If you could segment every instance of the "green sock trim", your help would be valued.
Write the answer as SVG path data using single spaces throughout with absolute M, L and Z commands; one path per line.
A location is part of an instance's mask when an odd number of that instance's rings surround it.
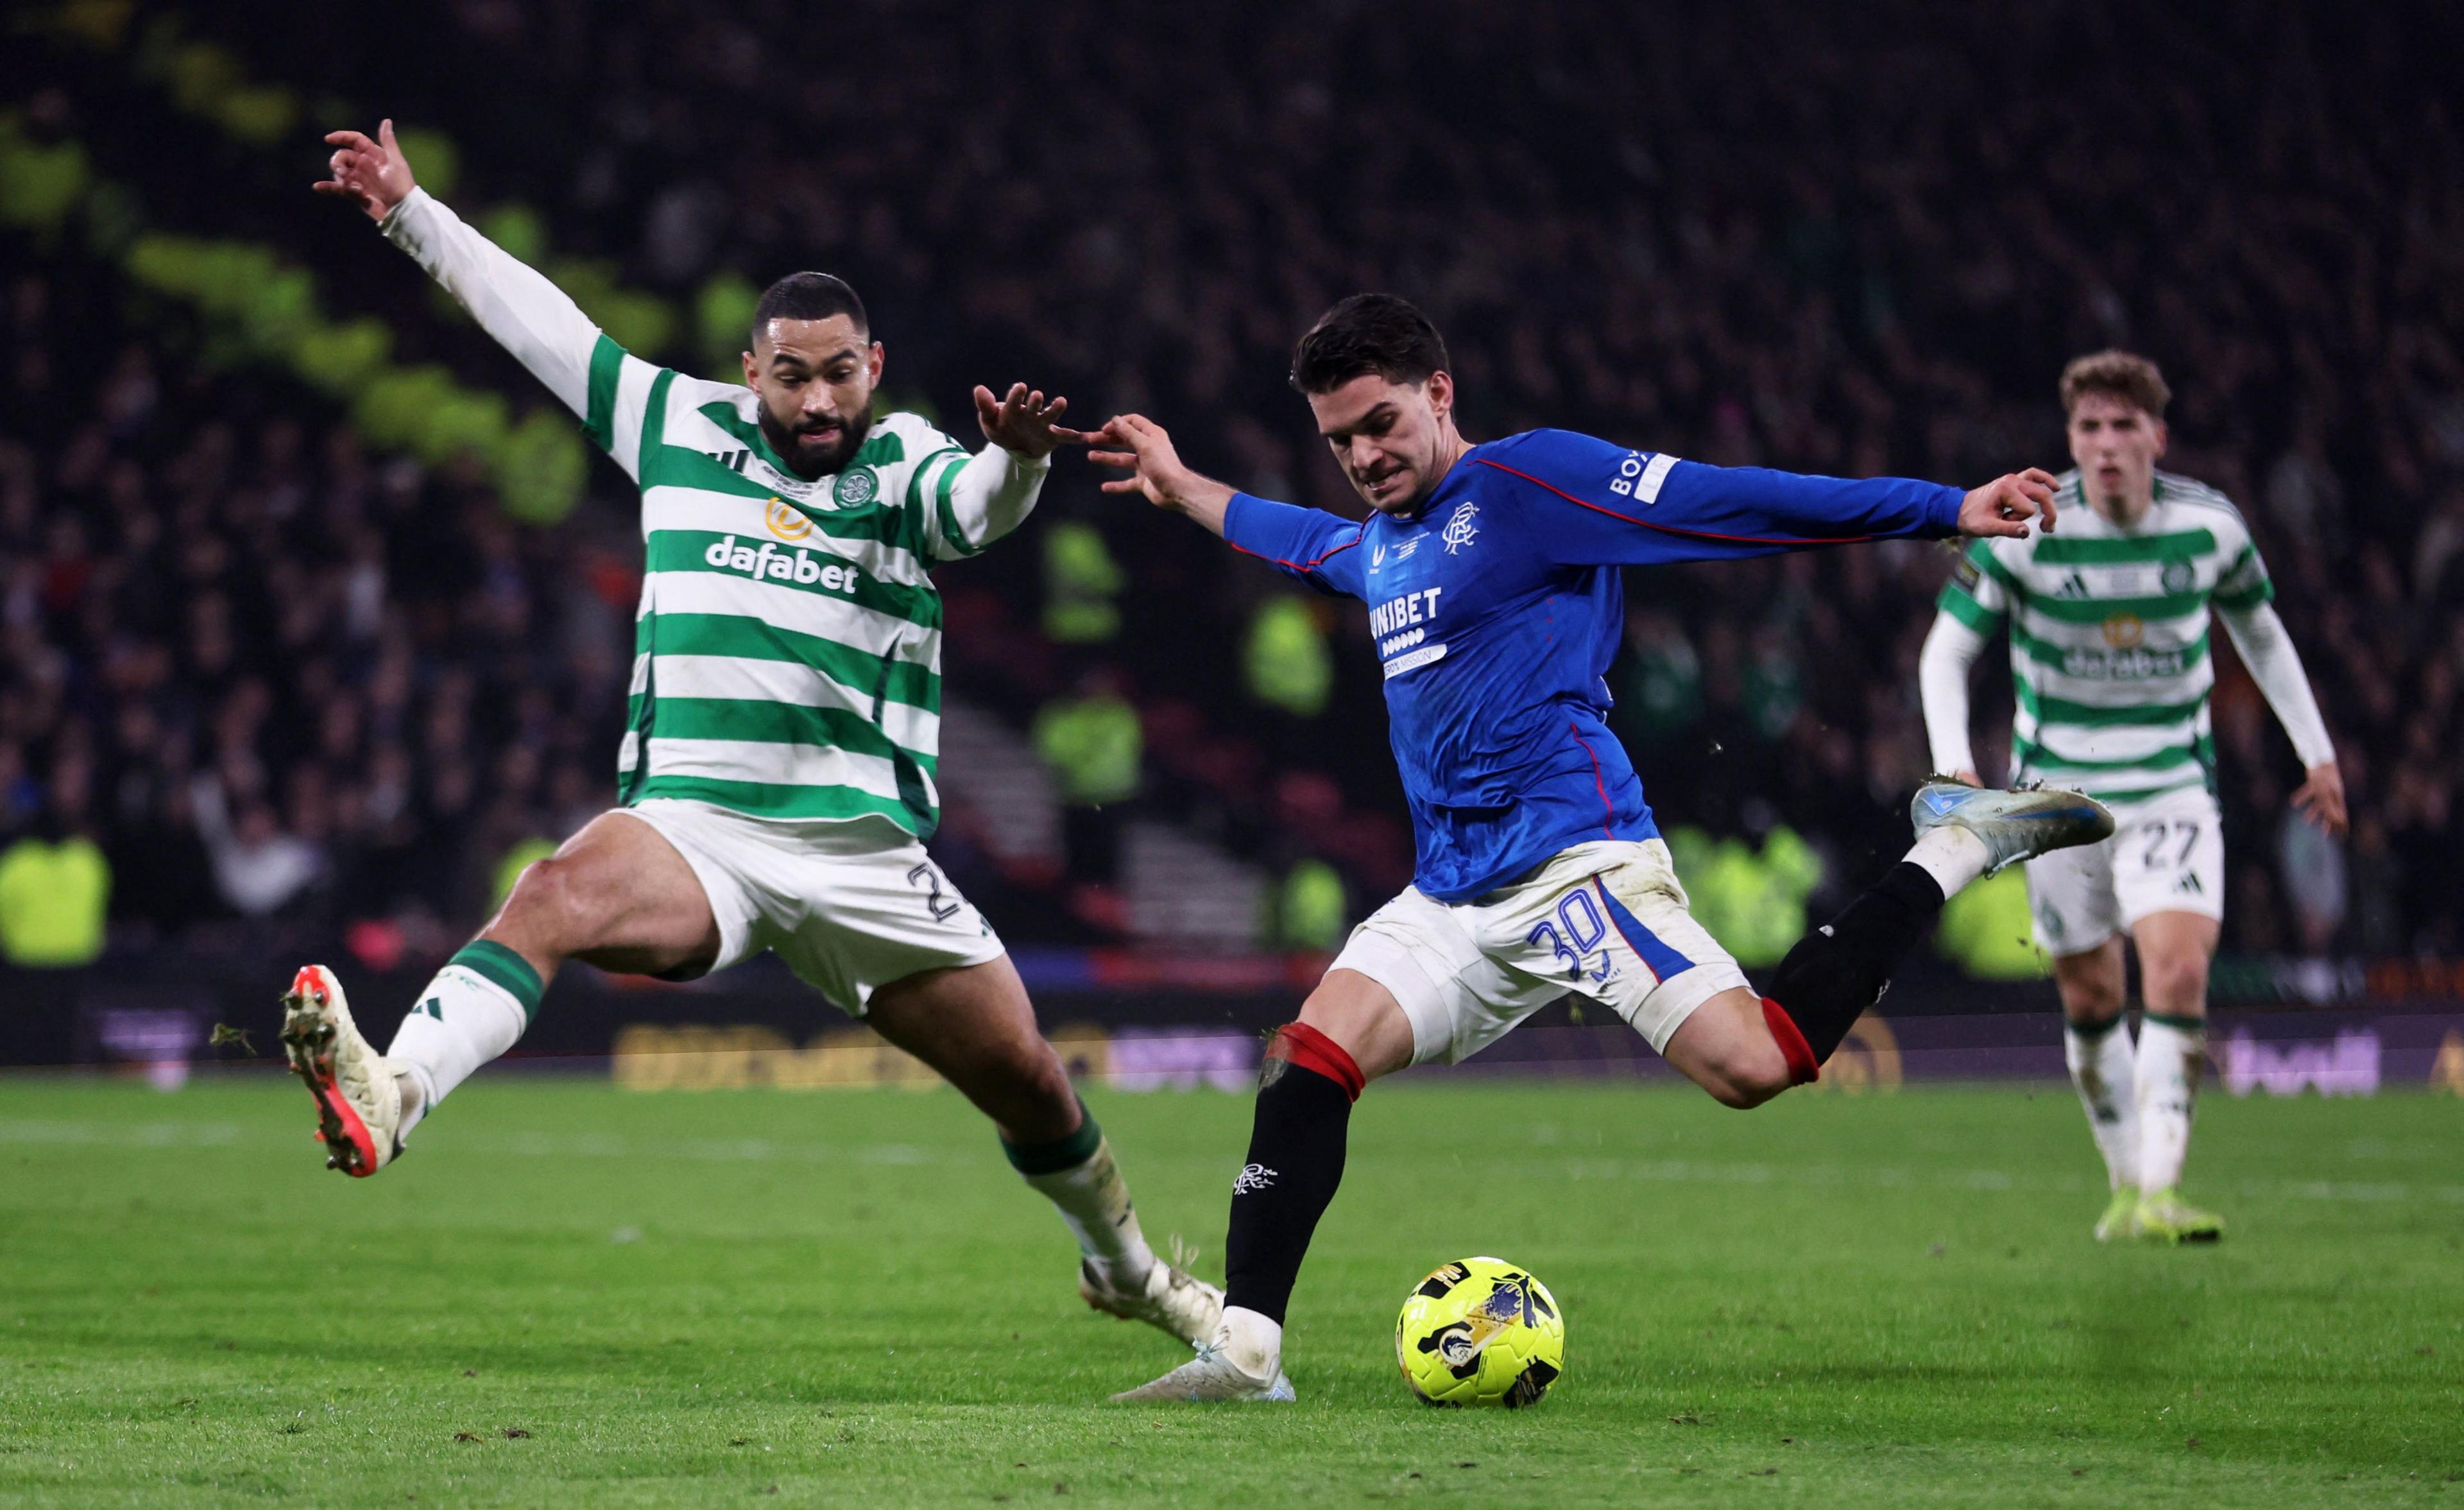
M 1045 1144 L 1023 1145 L 1001 1139 L 1002 1148 L 1010 1163 L 1022 1175 L 1032 1177 L 1061 1172 L 1083 1165 L 1094 1155 L 1103 1141 L 1102 1130 L 1080 1100 L 1081 1126 L 1064 1139 Z
M 2205 1017 L 2167 1014 L 2146 1011 L 2144 1015 L 2144 1021 L 2160 1024 L 2182 1033 L 2203 1033 L 2207 1025 Z
M 525 1025 L 534 1018 L 543 993 L 543 984 L 537 970 L 517 952 L 492 941 L 477 939 L 455 953 L 448 963 L 468 969 L 506 990 L 517 999 L 525 1014 Z
M 2097 1023 L 2081 1023 L 2065 1018 L 2065 1030 L 2084 1039 L 2099 1039 L 2122 1025 L 2123 1017 L 2118 1013 L 2115 1017 Z

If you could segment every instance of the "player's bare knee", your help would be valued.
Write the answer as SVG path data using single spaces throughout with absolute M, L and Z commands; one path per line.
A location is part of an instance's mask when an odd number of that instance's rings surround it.
M 2065 1018 L 2072 1024 L 2086 1027 L 2096 1027 L 2112 1021 L 2123 1009 L 2123 993 L 2121 984 L 2098 978 L 2082 978 L 2059 982 L 2059 995 Z
M 2203 1008 L 2208 983 L 2208 966 L 2204 960 L 2195 956 L 2143 963 L 2143 984 L 2145 998 L 2152 1010 L 2177 1014 L 2197 1012 Z
M 1792 1086 L 1789 1065 L 1775 1041 L 1744 1047 L 1722 1065 L 1713 1084 L 1707 1087 L 1716 1100 L 1732 1109 L 1749 1110 L 1760 1106 Z
M 531 863 L 520 874 L 488 932 L 517 935 L 524 942 L 564 953 L 564 944 L 580 936 L 590 909 L 578 861 L 562 856 L 549 856 Z

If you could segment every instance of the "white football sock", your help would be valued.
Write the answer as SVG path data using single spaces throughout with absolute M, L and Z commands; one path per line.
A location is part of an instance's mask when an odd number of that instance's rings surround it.
M 1083 1255 L 1117 1289 L 1141 1287 L 1156 1258 L 1142 1234 L 1131 1199 L 1108 1143 L 1098 1132 L 1094 1151 L 1075 1166 L 1049 1172 L 1022 1174 L 1028 1184 L 1051 1201 L 1078 1242 Z M 1083 1125 L 1094 1129 L 1090 1119 Z
M 2108 1168 L 2110 1188 L 2138 1187 L 2141 1140 L 2133 1042 L 2126 1024 L 2119 1016 L 2086 1032 L 2065 1020 L 2064 1040 L 2066 1062 L 2091 1125 L 2092 1134 Z
M 2140 1173 L 2142 1188 L 2151 1191 L 2171 1188 L 2179 1184 L 2187 1151 L 2198 1080 L 2205 1062 L 2205 1021 L 2150 1013 L 2144 1015 L 2137 1048 L 2136 1070 L 2141 1135 Z
M 412 1083 L 413 1094 L 406 1099 L 405 1132 L 482 1065 L 505 1054 L 518 1040 L 538 1004 L 542 988 L 537 972 L 510 948 L 481 940 L 462 949 L 434 977 L 403 1022 L 385 1055 L 400 1076 Z
M 1983 840 L 1966 829 L 1947 824 L 1932 829 L 1917 840 L 1903 859 L 1926 871 L 1939 886 L 1947 899 L 1982 876 L 1991 860 L 1991 853 Z
M 1226 1358 L 1250 1376 L 1270 1381 L 1280 1370 L 1280 1354 L 1283 1332 L 1282 1325 L 1260 1313 L 1242 1307 L 1225 1307 L 1214 1344 Z

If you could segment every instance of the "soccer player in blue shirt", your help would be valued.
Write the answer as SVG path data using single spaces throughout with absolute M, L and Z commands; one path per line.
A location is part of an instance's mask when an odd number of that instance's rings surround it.
M 1970 491 L 1900 478 L 1846 480 L 1703 465 L 1572 433 L 1537 430 L 1476 446 L 1459 433 L 1443 340 L 1418 309 L 1392 295 L 1357 295 L 1335 305 L 1299 343 L 1291 378 L 1370 515 L 1361 522 L 1242 494 L 1183 467 L 1162 428 L 1128 414 L 1087 435 L 1095 461 L 1132 474 L 1103 485 L 1187 516 L 1314 588 L 1367 602 L 1418 848 L 1415 884 L 1362 923 L 1265 1059 L 1248 1157 L 1233 1187 L 1223 1322 L 1197 1358 L 1120 1400 L 1288 1400 L 1281 1324 L 1308 1243 L 1342 1175 L 1350 1107 L 1368 1080 L 1420 1062 L 1462 1060 L 1569 992 L 1617 1011 L 1673 1065 L 1725 1104 L 1744 1109 L 1813 1078 L 1950 894 L 1994 868 L 2110 833 L 2110 815 L 2077 792 L 2000 792 L 1938 781 L 1917 794 L 1915 848 L 1878 885 L 1794 946 L 1760 996 L 1729 955 L 1693 920 L 1632 765 L 1605 722 L 1608 670 L 1622 623 L 1622 566 L 1754 555 L 1893 537 L 2026 536 L 2033 519 L 2054 527 L 2053 477 L 2034 468 Z

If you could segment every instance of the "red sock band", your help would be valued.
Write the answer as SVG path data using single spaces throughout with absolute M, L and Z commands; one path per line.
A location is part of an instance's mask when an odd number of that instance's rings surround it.
M 1349 1053 L 1323 1033 L 1307 1025 L 1296 1022 L 1280 1027 L 1266 1048 L 1265 1058 L 1285 1060 L 1294 1067 L 1311 1071 L 1338 1084 L 1350 1099 L 1355 1101 L 1365 1086 L 1365 1077 Z
M 1767 997 L 1761 1000 L 1767 1026 L 1780 1048 L 1789 1068 L 1792 1085 L 1809 1084 L 1818 1079 L 1819 1065 L 1805 1036 L 1793 1020 L 1778 1003 Z

